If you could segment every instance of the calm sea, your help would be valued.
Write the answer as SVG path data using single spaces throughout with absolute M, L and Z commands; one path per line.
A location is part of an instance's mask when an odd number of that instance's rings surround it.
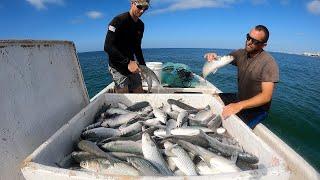
M 320 58 L 316 58 L 282 53 L 272 53 L 279 65 L 280 71 L 280 81 L 277 86 L 273 99 L 270 115 L 263 123 L 266 126 L 304 158 L 314 167 L 320 172 L 320 140 L 319 142 L 320 131 Z M 105 52 L 89 52 L 87 53 L 79 53 L 80 62 L 85 81 L 90 97 L 92 97 L 112 81 L 107 70 L 108 61 Z M 146 61 L 155 61 L 181 63 L 188 65 L 195 73 L 200 74 L 204 63 L 203 54 L 212 51 L 212 49 L 143 49 Z M 229 65 L 221 69 L 215 74 L 209 75 L 208 80 L 224 92 L 237 92 L 236 68 L 231 65 Z M 232 51 L 231 50 L 217 49 L 213 49 L 220 55 L 224 55 Z

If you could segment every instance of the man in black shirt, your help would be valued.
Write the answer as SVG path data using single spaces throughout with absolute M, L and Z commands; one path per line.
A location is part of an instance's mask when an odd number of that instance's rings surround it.
M 115 89 L 117 93 L 127 93 L 131 92 L 136 93 L 143 93 L 141 78 L 139 74 L 140 68 L 139 70 L 138 64 L 145 65 L 144 57 L 143 56 L 141 46 L 141 42 L 143 37 L 144 29 L 144 24 L 139 18 L 149 7 L 149 0 L 131 0 L 131 6 L 130 11 L 119 15 L 114 18 L 110 23 L 108 27 L 108 31 L 106 36 L 104 48 L 109 57 L 109 70 L 112 76 L 113 80 L 115 84 Z M 136 57 L 137 61 L 134 61 Z

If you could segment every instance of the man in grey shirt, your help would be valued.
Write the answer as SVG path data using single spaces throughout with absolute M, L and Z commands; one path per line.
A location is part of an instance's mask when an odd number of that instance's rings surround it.
M 260 122 L 267 117 L 268 112 L 270 108 L 273 92 L 275 87 L 275 83 L 279 82 L 279 69 L 277 64 L 273 57 L 267 52 L 262 49 L 266 46 L 269 38 L 269 31 L 264 25 L 256 25 L 246 36 L 245 49 L 240 49 L 230 53 L 235 59 L 230 63 L 238 67 L 238 94 L 226 93 L 219 94 L 226 105 L 223 110 L 222 115 L 224 119 L 229 117 L 230 115 L 237 114 L 249 127 L 253 128 Z M 207 53 L 204 57 L 209 61 L 214 61 L 218 56 L 214 53 Z

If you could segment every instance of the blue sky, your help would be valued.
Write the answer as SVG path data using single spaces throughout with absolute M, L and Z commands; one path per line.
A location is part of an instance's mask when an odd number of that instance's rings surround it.
M 143 15 L 142 19 L 145 24 L 145 31 L 142 48 L 221 48 L 234 49 L 244 47 L 245 35 L 254 25 L 263 24 L 269 28 L 271 35 L 267 49 L 268 51 L 301 53 L 306 51 L 313 52 L 320 52 L 320 0 L 151 0 L 152 7 Z M 129 10 L 130 5 L 129 0 L 0 0 L 0 20 L 1 24 L 0 39 L 32 39 L 55 40 L 67 40 L 75 42 L 78 52 L 103 50 L 103 46 L 108 23 L 116 15 Z

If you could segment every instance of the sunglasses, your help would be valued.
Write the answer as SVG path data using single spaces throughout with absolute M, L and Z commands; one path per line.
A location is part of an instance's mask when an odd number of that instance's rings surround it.
M 147 5 L 141 5 L 137 3 L 135 3 L 135 6 L 140 10 L 144 10 L 145 11 L 149 9 L 149 6 Z
M 260 41 L 251 37 L 249 33 L 247 33 L 246 37 L 247 41 L 250 41 L 251 40 L 253 44 L 258 45 L 264 44 L 265 42 Z

